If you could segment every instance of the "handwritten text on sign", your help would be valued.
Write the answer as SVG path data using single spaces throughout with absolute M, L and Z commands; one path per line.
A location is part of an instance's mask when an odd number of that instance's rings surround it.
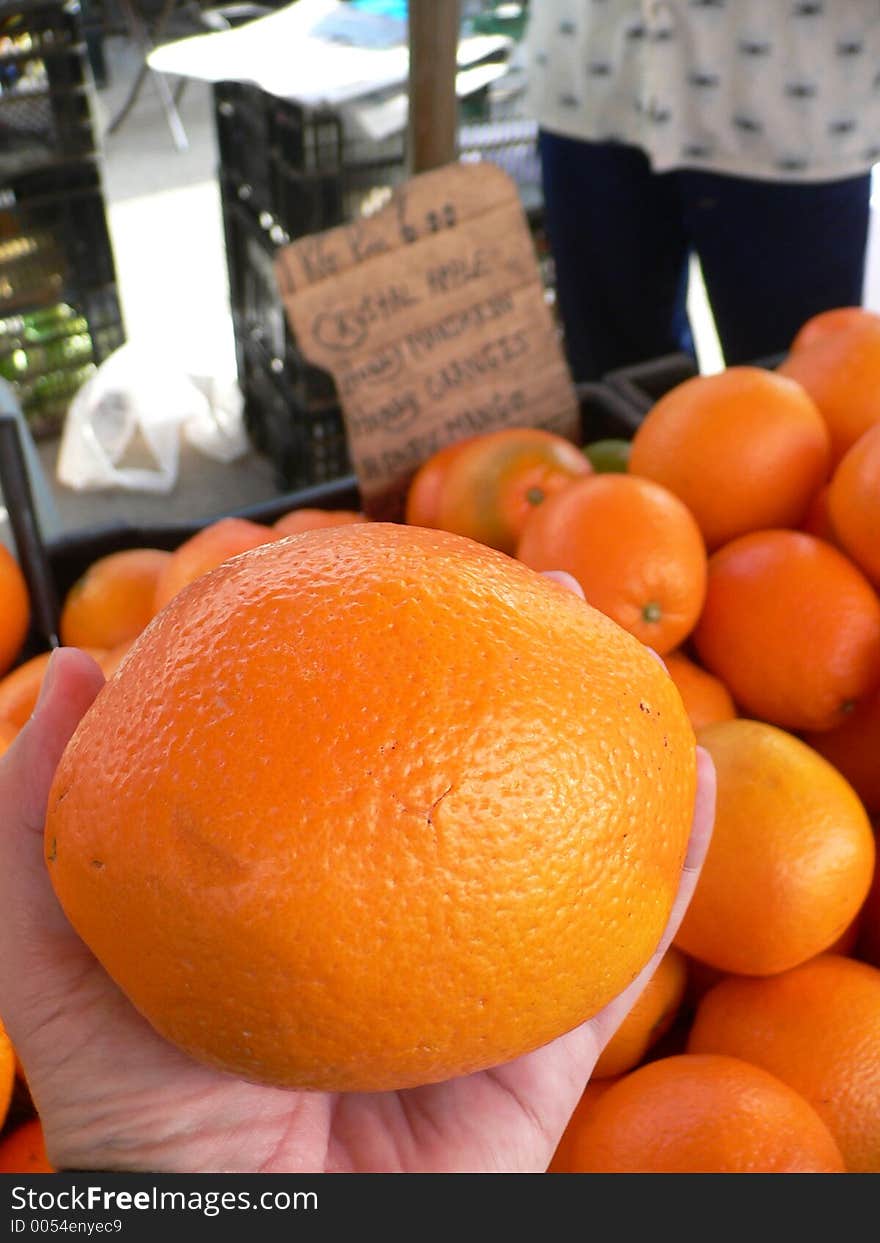
M 404 492 L 416 468 L 441 446 L 470 435 L 507 426 L 543 426 L 575 440 L 580 432 L 577 401 L 544 294 L 531 236 L 515 184 L 497 165 L 455 164 L 413 178 L 396 190 L 387 206 L 373 216 L 290 244 L 277 253 L 276 270 L 291 329 L 305 357 L 332 373 L 340 396 L 350 449 L 366 512 L 376 518 L 399 517 Z

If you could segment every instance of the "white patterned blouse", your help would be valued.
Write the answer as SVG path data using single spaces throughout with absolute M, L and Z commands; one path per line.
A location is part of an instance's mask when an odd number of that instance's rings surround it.
M 864 173 L 880 160 L 880 0 L 532 0 L 526 44 L 530 113 L 543 127 L 558 134 L 597 141 L 620 141 L 643 148 L 657 172 L 686 167 L 777 180 L 810 181 L 832 180 Z

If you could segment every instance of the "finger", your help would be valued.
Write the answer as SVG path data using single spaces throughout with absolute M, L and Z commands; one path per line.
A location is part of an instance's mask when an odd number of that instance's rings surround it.
M 649 653 L 662 667 L 668 673 L 668 668 L 664 659 L 657 651 L 646 644 Z
M 0 997 L 4 1013 L 14 1022 L 17 1000 L 33 987 L 33 969 L 60 933 L 78 941 L 63 914 L 52 889 L 44 860 L 43 833 L 49 790 L 59 760 L 78 723 L 104 683 L 103 675 L 92 658 L 76 649 L 60 649 L 51 657 L 34 713 L 0 762 L 0 920 L 2 924 L 3 952 L 0 956 Z
M 567 588 L 582 599 L 585 599 L 585 594 L 579 582 L 569 572 L 558 570 L 541 571 L 543 576 L 556 582 Z
M 103 684 L 104 678 L 99 667 L 91 657 L 75 648 L 62 648 L 53 653 L 46 670 L 34 712 L 10 748 L 0 774 L 0 797 L 6 821 L 17 809 L 19 817 L 41 833 L 51 781 L 64 749 L 78 722 Z

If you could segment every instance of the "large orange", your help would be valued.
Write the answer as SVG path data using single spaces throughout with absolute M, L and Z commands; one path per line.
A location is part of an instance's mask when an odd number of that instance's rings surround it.
M 829 485 L 828 500 L 829 515 L 833 530 L 841 547 L 855 561 L 874 584 L 880 587 L 880 421 L 861 436 L 849 449 L 835 470 Z
M 664 662 L 681 695 L 692 724 L 695 729 L 719 720 L 733 719 L 737 715 L 736 706 L 729 691 L 722 681 L 696 663 L 680 649 L 664 655 Z
M 713 757 L 718 781 L 714 832 L 699 882 L 676 938 L 676 944 L 688 954 L 724 972 L 763 975 L 783 971 L 829 948 L 855 917 L 868 892 L 875 863 L 874 838 L 870 821 L 854 790 L 831 764 L 793 735 L 763 722 L 740 719 L 707 725 L 696 736 Z
M 880 687 L 876 692 L 860 704 L 834 729 L 804 733 L 804 739 L 837 768 L 851 784 L 871 814 L 880 814 Z
M 155 548 L 124 550 L 98 558 L 73 585 L 64 598 L 59 624 L 61 641 L 66 645 L 88 648 L 109 649 L 136 637 L 152 617 L 157 582 L 172 554 Z
M 677 692 L 661 666 L 642 645 L 571 591 L 501 554 L 451 533 L 375 522 L 304 533 L 237 557 L 182 591 L 141 635 L 81 723 L 57 769 L 45 830 L 51 880 L 71 921 L 116 981 L 159 1031 L 195 1056 L 255 1080 L 326 1089 L 389 1089 L 462 1075 L 533 1049 L 592 1015 L 634 978 L 656 947 L 677 889 L 694 804 L 696 757 L 693 733 Z
M 688 1048 L 696 1053 L 718 1053 L 746 1059 L 778 1076 L 810 1101 L 834 1135 L 850 1171 L 880 1173 L 880 970 L 851 958 L 826 953 L 782 974 L 759 979 L 727 976 L 702 998 L 691 1029 Z
M 573 575 L 583 589 L 588 601 L 662 655 L 679 645 L 692 631 L 704 604 L 707 560 L 703 540 L 693 516 L 681 501 L 660 484 L 627 474 L 596 473 L 571 485 L 550 498 L 527 518 L 515 555 L 532 568 L 563 570 Z
M 629 472 L 656 480 L 672 491 L 689 506 L 711 550 L 747 532 L 769 527 L 798 527 L 805 517 L 811 498 L 827 477 L 829 466 L 829 433 L 818 410 L 801 386 L 766 369 L 742 366 L 694 377 L 674 387 L 654 404 L 634 434 L 629 462 Z
M 860 570 L 842 552 L 806 533 L 780 530 L 751 533 L 727 544 L 710 557 L 705 606 L 692 638 L 701 663 L 727 685 L 741 712 L 792 730 L 822 730 L 837 727 L 880 683 L 880 599 Z
M 0 1019 L 0 1130 L 3 1127 L 12 1097 L 15 1080 L 15 1055 L 11 1042 Z
M 880 316 L 868 314 L 853 317 L 846 325 L 841 319 L 833 330 L 814 333 L 812 342 L 806 334 L 802 342 L 778 367 L 777 374 L 794 380 L 809 394 L 822 415 L 831 435 L 831 465 L 836 465 L 851 446 L 869 428 L 880 420 Z
M 577 1130 L 570 1140 L 568 1159 L 572 1172 L 593 1173 L 843 1173 L 845 1164 L 830 1129 L 808 1101 L 779 1077 L 736 1057 L 682 1054 L 649 1062 L 619 1079 L 580 1116 Z
M 512 555 L 526 519 L 552 496 L 583 475 L 592 474 L 592 467 L 583 452 L 563 436 L 538 428 L 506 428 L 471 438 L 446 461 L 436 506 L 435 527 L 469 537 Z M 414 513 L 411 501 L 407 513 Z
M 20 653 L 27 634 L 31 618 L 30 599 L 26 581 L 17 560 L 5 546 L 0 543 L 0 676 L 8 671 Z
M 281 538 L 281 534 L 271 527 L 242 518 L 231 516 L 212 521 L 177 547 L 171 555 L 157 581 L 153 604 L 154 612 L 159 612 L 177 592 L 203 574 L 230 558 L 267 542 Z
M 687 975 L 686 956 L 671 946 L 664 955 L 654 973 L 632 1008 L 602 1052 L 592 1074 L 597 1079 L 619 1076 L 637 1066 L 656 1042 L 672 1027 L 684 997 Z
M 18 1126 L 0 1139 L 0 1174 L 40 1174 L 57 1172 L 48 1160 L 42 1124 L 40 1118 L 31 1118 Z

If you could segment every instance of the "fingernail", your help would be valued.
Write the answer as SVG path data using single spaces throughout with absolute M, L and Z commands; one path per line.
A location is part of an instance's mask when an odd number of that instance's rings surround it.
M 651 655 L 661 666 L 668 674 L 668 668 L 664 659 L 659 654 L 657 651 L 648 645 L 646 645 L 648 651 Z
M 582 599 L 585 599 L 585 594 L 581 585 L 571 574 L 565 571 L 557 570 L 547 570 L 541 572 L 543 576 L 554 581 L 567 588 Z
M 34 709 L 34 714 L 38 711 L 43 703 L 50 696 L 55 681 L 57 677 L 57 657 L 58 649 L 56 648 L 51 651 Z

